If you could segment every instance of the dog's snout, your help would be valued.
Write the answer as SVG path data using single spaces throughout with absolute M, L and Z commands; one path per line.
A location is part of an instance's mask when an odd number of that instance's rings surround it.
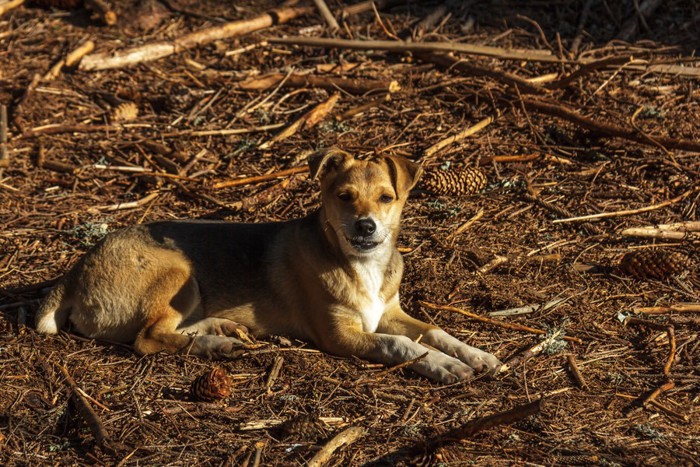
M 376 229 L 376 224 L 372 219 L 368 218 L 363 218 L 365 219 L 360 219 L 355 222 L 355 229 L 358 234 L 364 237 L 370 236 L 375 233 Z

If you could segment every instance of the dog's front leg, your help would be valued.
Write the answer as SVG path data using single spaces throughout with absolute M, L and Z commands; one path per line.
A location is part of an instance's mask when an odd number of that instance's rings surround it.
M 389 366 L 416 359 L 419 359 L 408 367 L 426 377 L 448 384 L 472 377 L 474 372 L 469 365 L 440 351 L 431 350 L 403 335 L 393 335 L 382 333 L 372 333 L 363 331 L 360 324 L 351 319 L 337 319 L 331 332 L 324 332 L 317 340 L 317 344 L 322 350 L 336 355 L 349 357 L 353 356 L 385 364 Z
M 429 324 L 407 315 L 400 307 L 397 299 L 394 306 L 387 311 L 380 322 L 378 331 L 390 334 L 397 334 L 407 336 L 414 341 L 420 338 L 420 342 L 424 343 L 441 351 L 448 355 L 456 358 L 465 363 L 477 373 L 494 372 L 503 365 L 495 356 L 489 353 L 468 345 L 457 339 L 438 327 Z

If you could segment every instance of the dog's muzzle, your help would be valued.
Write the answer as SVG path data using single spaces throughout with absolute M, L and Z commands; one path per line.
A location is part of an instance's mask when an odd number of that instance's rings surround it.
M 377 227 L 375 222 L 370 218 L 363 218 L 355 221 L 353 228 L 353 235 L 348 238 L 349 243 L 356 249 L 363 252 L 369 251 L 378 246 L 381 242 L 376 237 Z

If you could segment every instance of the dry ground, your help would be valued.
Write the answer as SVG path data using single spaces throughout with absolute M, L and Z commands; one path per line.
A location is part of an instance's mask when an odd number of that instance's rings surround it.
M 118 3 L 119 24 L 105 27 L 83 10 L 44 9 L 27 4 L 0 17 L 0 102 L 9 109 L 9 165 L 0 176 L 0 457 L 2 465 L 76 464 L 163 465 L 301 465 L 346 426 L 362 426 L 366 435 L 331 457 L 332 465 L 417 463 L 406 451 L 428 452 L 423 460 L 451 465 L 698 465 L 700 446 L 700 346 L 697 315 L 686 313 L 645 317 L 658 326 L 621 324 L 636 307 L 699 301 L 697 240 L 671 241 L 622 237 L 623 228 L 698 220 L 700 158 L 697 147 L 660 143 L 700 139 L 698 77 L 652 71 L 620 61 L 587 72 L 555 89 L 550 79 L 531 91 L 508 84 L 505 72 L 526 79 L 549 75 L 556 81 L 582 68 L 582 60 L 632 56 L 697 71 L 692 55 L 700 43 L 698 2 L 666 1 L 626 42 L 614 40 L 628 19 L 637 17 L 633 1 L 449 2 L 446 16 L 420 34 L 416 23 L 441 5 L 437 2 L 417 2 L 382 10 L 347 17 L 339 38 L 460 42 L 512 49 L 544 50 L 573 62 L 558 63 L 461 56 L 490 74 L 436 65 L 422 55 L 261 44 L 267 38 L 299 35 L 332 37 L 316 14 L 235 39 L 224 40 L 131 68 L 92 72 L 67 68 L 56 80 L 29 84 L 86 39 L 95 41 L 97 51 L 116 50 L 259 14 L 275 3 L 169 0 L 168 5 L 145 1 L 154 11 L 136 10 L 137 1 Z M 170 218 L 215 218 L 236 221 L 278 220 L 301 216 L 318 206 L 316 187 L 302 174 L 231 188 L 213 188 L 215 182 L 302 166 L 309 151 L 334 145 L 365 155 L 388 151 L 418 160 L 431 170 L 481 166 L 490 180 L 484 192 L 472 197 L 440 196 L 417 192 L 408 203 L 400 245 L 407 253 L 402 302 L 407 310 L 506 360 L 539 342 L 542 336 L 475 321 L 456 312 L 432 310 L 418 302 L 456 306 L 479 314 L 561 298 L 567 299 L 552 309 L 494 319 L 577 337 L 582 343 L 560 341 L 496 378 L 443 387 L 401 369 L 392 372 L 356 359 L 341 359 L 318 353 L 304 343 L 273 340 L 256 352 L 222 364 L 234 377 L 234 394 L 220 405 L 192 402 L 187 391 L 192 380 L 214 364 L 188 355 L 138 357 L 127 347 L 86 340 L 69 333 L 46 337 L 32 330 L 33 313 L 50 280 L 60 276 L 99 237 L 124 225 Z M 267 150 L 259 147 L 280 129 L 233 135 L 191 133 L 292 123 L 335 91 L 313 86 L 246 91 L 238 83 L 264 72 L 291 72 L 397 82 L 399 92 L 340 93 L 338 104 L 318 126 L 301 130 Z M 682 252 L 696 262 L 689 272 L 661 281 L 643 281 L 623 276 L 614 268 L 624 253 L 656 244 L 664 250 Z M 539 414 L 455 439 L 440 439 L 442 433 L 540 398 L 546 398 Z M 637 139 L 616 138 L 525 105 L 532 98 L 564 106 L 608 127 L 618 125 Z M 95 446 L 94 433 L 74 404 L 62 367 L 83 390 L 110 438 L 112 448 Z M 488 127 L 427 157 L 426 148 L 488 117 L 497 117 Z M 596 219 L 589 224 L 552 222 L 559 218 L 656 206 L 670 199 L 674 202 L 647 212 Z M 109 120 L 113 107 L 134 101 L 140 114 L 122 124 Z M 576 54 L 570 54 L 584 5 L 591 4 Z M 178 175 L 155 177 L 122 170 L 96 168 L 95 163 Z M 670 379 L 676 385 L 648 405 L 643 400 Z M 267 387 L 269 371 L 277 356 L 284 358 L 280 376 Z M 498 254 L 509 261 L 485 273 L 476 270 Z M 573 356 L 587 384 L 583 388 L 574 378 L 566 356 Z M 109 211 L 111 204 L 146 200 L 136 207 Z M 268 427 L 303 415 L 311 422 Z M 457 230 L 481 211 L 483 215 L 461 232 Z M 338 13 L 343 2 L 331 0 L 329 6 Z M 676 343 L 675 356 L 669 361 L 671 339 Z

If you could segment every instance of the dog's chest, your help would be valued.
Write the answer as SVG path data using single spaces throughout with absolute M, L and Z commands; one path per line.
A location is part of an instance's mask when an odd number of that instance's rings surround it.
M 374 261 L 369 261 L 365 262 L 358 262 L 354 266 L 362 290 L 358 297 L 360 302 L 359 310 L 365 332 L 375 332 L 385 310 L 385 301 L 380 293 L 384 280 L 385 265 L 380 262 Z

